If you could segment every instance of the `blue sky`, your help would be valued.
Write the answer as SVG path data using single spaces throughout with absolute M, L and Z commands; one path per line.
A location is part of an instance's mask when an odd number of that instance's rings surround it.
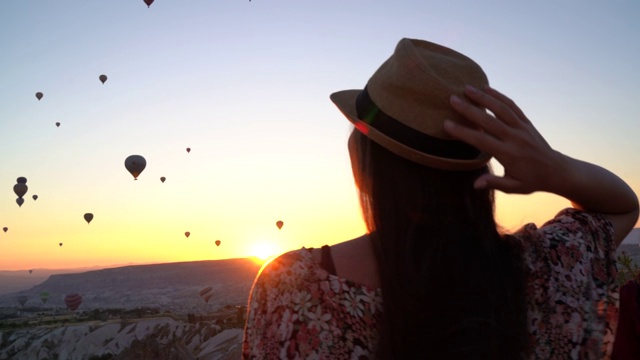
M 157 0 L 149 9 L 142 0 L 82 1 L 0 1 L 0 225 L 11 229 L 0 236 L 0 252 L 7 254 L 0 269 L 30 268 L 36 263 L 56 267 L 249 256 L 256 245 L 269 244 L 274 251 L 336 243 L 357 236 L 363 229 L 345 147 L 350 126 L 328 99 L 332 91 L 363 87 L 371 74 L 390 55 L 400 37 L 422 38 L 442 44 L 470 56 L 484 68 L 492 85 L 516 101 L 553 147 L 574 157 L 588 160 L 613 170 L 640 192 L 640 169 L 638 165 L 640 104 L 636 88 L 640 81 L 640 4 L 632 1 L 511 1 L 270 1 Z M 540 223 L 569 203 L 548 194 L 528 196 L 499 196 L 497 217 L 506 228 L 515 228 L 529 221 Z M 144 155 L 149 166 L 135 183 L 123 167 L 124 159 L 130 154 Z M 19 209 L 12 188 L 18 175 L 29 178 L 27 200 Z M 87 227 L 81 215 L 93 211 L 95 220 Z M 211 251 L 210 244 L 218 238 L 225 244 Z M 274 227 L 277 219 L 286 221 L 281 232 Z M 100 73 L 109 76 L 104 86 L 97 80 Z M 188 243 L 181 236 L 186 231 L 193 233 Z M 45 94 L 40 102 L 34 96 L 38 90 Z M 64 252 L 55 247 L 65 241 Z

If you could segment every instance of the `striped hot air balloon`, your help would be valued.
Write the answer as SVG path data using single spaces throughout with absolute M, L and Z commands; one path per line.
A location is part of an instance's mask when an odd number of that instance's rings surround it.
M 82 297 L 80 294 L 76 293 L 71 293 L 66 295 L 64 301 L 68 308 L 72 311 L 74 311 L 78 309 L 82 302 Z
M 200 295 L 207 304 L 208 304 L 208 302 L 213 295 L 213 290 L 212 286 L 207 286 L 200 291 Z

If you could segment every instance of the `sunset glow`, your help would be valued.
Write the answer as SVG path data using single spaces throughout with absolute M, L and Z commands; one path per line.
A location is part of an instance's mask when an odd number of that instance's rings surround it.
M 636 2 L 604 3 L 538 2 L 427 2 L 349 1 L 241 1 L 219 2 L 197 0 L 186 2 L 161 0 L 148 7 L 141 1 L 28 2 L 0 1 L 0 42 L 2 46 L 0 86 L 0 230 L 0 270 L 83 267 L 255 257 L 263 259 L 294 249 L 336 244 L 365 233 L 347 150 L 347 139 L 353 126 L 328 98 L 335 91 L 361 88 L 402 37 L 429 39 L 463 52 L 483 66 L 492 86 L 514 99 L 555 149 L 575 158 L 588 160 L 614 171 L 640 193 L 640 141 L 640 107 L 635 96 L 640 82 L 637 17 L 640 7 Z M 513 195 L 497 194 L 496 219 L 509 231 L 529 222 L 544 223 L 570 202 L 549 194 Z M 130 155 L 142 155 L 147 163 L 135 180 L 124 165 Z M 18 206 L 13 188 L 19 176 L 28 179 L 23 206 Z M 84 218 L 85 213 L 94 214 L 89 224 Z
M 250 255 L 256 257 L 261 260 L 264 261 L 280 253 L 282 250 L 277 248 L 272 242 L 268 241 L 260 241 L 255 244 L 252 248 Z

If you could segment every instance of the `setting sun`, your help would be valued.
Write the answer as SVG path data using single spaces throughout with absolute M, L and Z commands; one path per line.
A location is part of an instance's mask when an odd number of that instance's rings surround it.
M 272 242 L 268 241 L 261 241 L 254 244 L 251 248 L 250 255 L 258 258 L 263 261 L 268 259 L 273 256 L 278 255 L 278 250 Z

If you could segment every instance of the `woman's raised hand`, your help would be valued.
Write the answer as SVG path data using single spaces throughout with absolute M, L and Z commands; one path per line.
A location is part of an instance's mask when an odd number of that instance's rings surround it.
M 464 93 L 474 102 L 470 102 L 457 96 L 453 95 L 450 100 L 452 107 L 470 121 L 474 127 L 464 126 L 449 120 L 445 121 L 445 129 L 450 135 L 494 156 L 504 166 L 504 176 L 500 177 L 490 174 L 486 174 L 478 178 L 474 184 L 475 188 L 494 188 L 504 192 L 526 194 L 537 191 L 552 191 L 554 180 L 563 166 L 564 156 L 553 150 L 520 109 L 512 100 L 490 87 L 482 90 L 467 86 Z M 485 108 L 491 111 L 493 115 L 487 112 Z
M 611 222 L 614 228 L 614 240 L 618 245 L 637 222 L 639 210 L 638 198 L 630 187 L 621 179 L 611 172 L 599 166 L 572 158 L 552 149 L 514 102 L 497 91 L 489 88 L 479 90 L 468 86 L 464 91 L 472 103 L 453 95 L 450 100 L 452 107 L 470 122 L 470 126 L 455 123 L 449 120 L 444 122 L 445 129 L 450 135 L 494 156 L 504 167 L 504 177 L 486 174 L 479 177 L 473 185 L 477 188 L 494 188 L 505 192 L 526 194 L 537 191 L 547 191 L 564 197 L 570 200 L 576 208 L 605 215 Z M 491 111 L 493 115 L 487 112 L 485 108 Z

